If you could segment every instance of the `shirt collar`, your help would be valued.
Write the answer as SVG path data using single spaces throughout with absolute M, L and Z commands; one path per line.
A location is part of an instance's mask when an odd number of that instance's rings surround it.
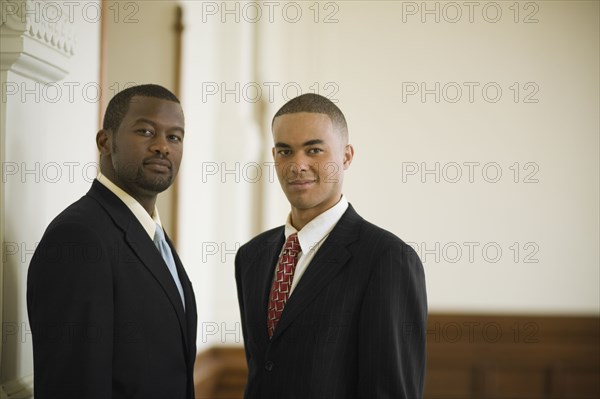
M 291 212 L 288 216 L 285 226 L 285 234 L 286 240 L 293 233 L 298 233 L 298 240 L 303 253 L 307 253 L 318 245 L 331 231 L 348 208 L 348 200 L 343 195 L 336 205 L 314 218 L 298 232 L 291 224 Z
M 151 238 L 154 239 L 155 232 L 157 224 L 162 227 L 158 210 L 156 206 L 151 217 L 140 203 L 134 198 L 115 184 L 107 177 L 99 173 L 97 179 L 103 185 L 117 196 L 131 211 Z

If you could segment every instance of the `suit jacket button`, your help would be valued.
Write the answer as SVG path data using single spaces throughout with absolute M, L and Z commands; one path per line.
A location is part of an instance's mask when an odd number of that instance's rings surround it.
M 265 364 L 265 370 L 269 371 L 269 372 L 273 370 L 274 364 L 272 361 L 267 361 Z

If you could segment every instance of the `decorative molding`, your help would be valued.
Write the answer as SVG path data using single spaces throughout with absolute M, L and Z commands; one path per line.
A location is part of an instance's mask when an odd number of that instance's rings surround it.
M 9 70 L 41 83 L 48 83 L 63 79 L 68 73 L 68 61 L 75 51 L 75 38 L 73 18 L 68 8 L 63 9 L 60 2 L 41 0 L 24 0 L 18 1 L 0 0 L 0 33 L 2 45 L 0 51 L 0 69 Z
M 14 399 L 28 399 L 33 398 L 33 388 L 34 384 L 33 375 L 28 375 L 17 380 L 5 383 L 0 387 L 2 391 L 3 398 Z

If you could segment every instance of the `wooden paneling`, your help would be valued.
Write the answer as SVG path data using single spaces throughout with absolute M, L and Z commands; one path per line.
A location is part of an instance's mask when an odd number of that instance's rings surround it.
M 579 317 L 476 316 L 466 315 L 430 315 L 427 330 L 428 353 L 425 398 L 523 399 L 534 398 L 579 398 L 600 397 L 600 319 Z
M 427 335 L 428 355 L 425 394 L 426 399 L 587 399 L 600 398 L 600 319 L 596 317 L 501 316 L 451 315 L 433 315 L 429 316 Z M 196 381 L 197 398 L 242 398 L 246 379 L 245 355 L 241 347 L 215 347 L 199 355 L 197 360 Z
M 197 399 L 226 399 L 241 398 L 246 384 L 247 372 L 245 354 L 243 348 L 239 347 L 214 347 L 199 354 L 196 360 L 196 364 L 194 376 L 196 396 Z

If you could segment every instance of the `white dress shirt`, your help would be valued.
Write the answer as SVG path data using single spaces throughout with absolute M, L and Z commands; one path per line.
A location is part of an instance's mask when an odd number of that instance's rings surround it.
M 125 204 L 132 212 L 148 234 L 151 240 L 157 245 L 155 241 L 155 237 L 157 226 L 162 229 L 162 225 L 160 219 L 157 207 L 155 206 L 152 216 L 149 215 L 145 209 L 138 201 L 115 184 L 105 176 L 99 173 L 97 180 L 106 187 L 125 203 Z M 169 247 L 168 252 L 168 258 L 164 260 L 167 267 L 173 278 L 179 293 L 185 310 L 185 298 L 182 285 L 176 270 L 175 261 Z M 159 247 L 157 247 L 164 259 L 164 255 Z
M 348 208 L 348 202 L 343 195 L 336 205 L 314 218 L 299 231 L 296 230 L 291 224 L 291 213 L 288 217 L 285 226 L 285 235 L 286 241 L 289 236 L 294 233 L 298 233 L 298 239 L 301 249 L 298 255 L 298 259 L 289 295 L 291 296 L 296 286 L 320 247 Z
M 99 173 L 97 179 L 102 184 L 117 196 L 132 212 L 148 234 L 151 240 L 154 240 L 157 222 L 162 228 L 158 210 L 156 206 L 151 217 L 140 203 L 134 198 L 115 184 L 105 176 Z

